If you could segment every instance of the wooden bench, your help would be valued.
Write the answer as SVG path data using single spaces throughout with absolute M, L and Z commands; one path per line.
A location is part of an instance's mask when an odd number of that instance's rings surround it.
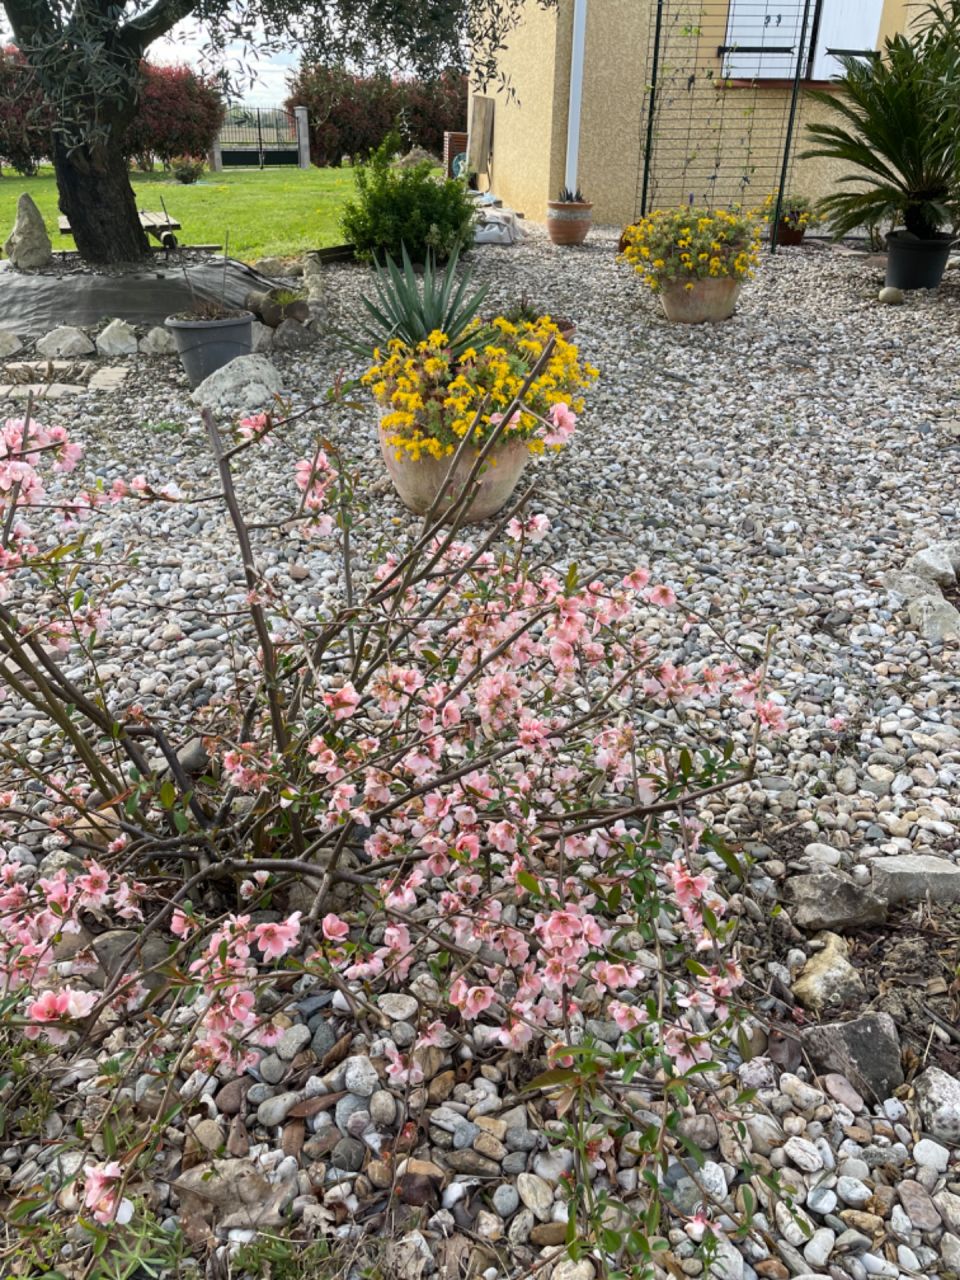
M 155 237 L 164 247 L 177 248 L 177 241 L 173 232 L 181 229 L 181 224 L 162 213 L 146 211 L 140 211 L 139 216 L 142 227 L 147 234 Z M 71 235 L 72 231 L 68 219 L 65 215 L 59 215 L 58 220 L 59 231 L 61 235 Z M 169 236 L 168 240 L 164 240 L 165 235 Z

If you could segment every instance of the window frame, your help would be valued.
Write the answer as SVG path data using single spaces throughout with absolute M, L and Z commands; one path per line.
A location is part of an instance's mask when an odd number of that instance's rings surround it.
M 800 77 L 801 83 L 826 87 L 835 83 L 835 77 L 823 78 L 813 78 L 813 69 L 820 55 L 819 44 L 825 6 L 829 3 L 843 3 L 843 0 L 813 0 L 813 9 L 804 61 Z M 773 75 L 733 76 L 721 74 L 718 83 L 732 87 L 759 85 L 775 87 L 793 84 L 794 76 Z M 717 55 L 720 59 L 722 72 L 724 60 L 737 51 L 738 46 L 726 43 L 717 47 Z M 838 51 L 856 57 L 879 57 L 879 49 L 843 50 Z M 729 24 L 735 13 L 735 0 L 730 0 L 727 18 L 727 34 L 724 39 L 729 39 Z M 883 4 L 881 0 L 874 43 L 878 39 L 882 25 Z

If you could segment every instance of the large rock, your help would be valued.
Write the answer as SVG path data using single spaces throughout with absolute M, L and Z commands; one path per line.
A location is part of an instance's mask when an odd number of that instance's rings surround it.
M 951 639 L 960 639 L 960 612 L 940 595 L 926 594 L 913 599 L 908 606 L 908 614 L 911 622 L 924 639 L 934 642 L 940 642 Z
M 105 974 L 109 979 L 118 974 L 137 974 L 148 988 L 152 990 L 164 984 L 164 978 L 158 973 L 146 973 L 153 967 L 162 963 L 169 956 L 169 948 L 162 938 L 155 934 L 149 935 L 141 941 L 139 931 L 123 929 L 111 929 L 95 937 L 92 946 Z M 127 959 L 124 958 L 132 947 L 132 951 Z
M 18 200 L 15 224 L 4 246 L 4 250 L 15 267 L 22 269 L 37 269 L 49 265 L 52 260 L 52 244 L 39 210 L 29 194 L 23 192 Z
M 312 304 L 321 302 L 325 291 L 322 265 L 313 255 L 307 254 L 303 260 L 303 279 L 308 299 Z
M 791 905 L 791 917 L 796 927 L 811 931 L 829 930 L 834 931 L 880 923 L 885 919 L 887 902 L 876 893 L 860 885 L 845 873 L 832 869 L 824 868 L 805 875 L 795 876 L 786 881 L 785 890 Z
M 172 334 L 165 326 L 158 325 L 151 328 L 139 344 L 139 351 L 141 355 L 156 357 L 177 354 L 176 342 Z
M 817 1070 L 839 1073 L 843 1076 L 862 1094 L 870 1099 L 885 1100 L 903 1081 L 898 1033 L 893 1019 L 887 1013 L 870 1013 L 846 1022 L 837 1022 L 808 1027 L 801 1032 L 802 1044 Z
M 280 350 L 296 350 L 305 347 L 309 340 L 309 334 L 303 324 L 292 318 L 282 319 L 273 332 L 273 346 Z
M 935 543 L 918 552 L 907 561 L 906 567 L 908 571 L 935 583 L 940 587 L 949 587 L 955 584 L 957 576 L 945 543 Z
M 252 323 L 252 349 L 254 353 L 263 353 L 271 350 L 273 346 L 273 330 L 259 321 L 255 319 Z
M 138 347 L 136 334 L 132 326 L 122 319 L 113 319 L 96 339 L 97 350 L 100 355 L 110 357 L 136 354 Z
M 876 891 L 891 903 L 924 901 L 929 894 L 933 901 L 942 903 L 960 901 L 960 866 L 946 858 L 927 854 L 905 854 L 878 859 L 873 862 L 873 885 Z
M 881 575 L 881 582 L 897 603 L 901 603 L 913 600 L 923 596 L 930 596 L 939 597 L 940 593 L 935 584 L 928 578 L 922 577 L 915 573 L 905 570 L 895 570 Z
M 924 1130 L 937 1139 L 954 1145 L 960 1143 L 960 1081 L 937 1067 L 928 1067 L 914 1082 L 917 1105 Z
M 283 390 L 283 380 L 278 370 L 263 355 L 247 355 L 236 358 L 201 382 L 192 394 L 192 399 L 195 404 L 228 414 L 241 414 L 274 407 L 276 396 Z
M 0 328 L 0 359 L 9 357 L 17 353 L 22 347 L 22 343 L 18 336 L 9 329 Z
M 865 998 L 866 991 L 860 976 L 847 958 L 848 948 L 844 940 L 836 934 L 828 932 L 821 935 L 818 940 L 823 943 L 823 948 L 811 956 L 793 987 L 794 996 L 806 1007 L 818 1012 L 830 1007 L 849 1006 Z
M 94 345 L 80 329 L 70 326 L 59 326 L 37 341 L 36 348 L 39 355 L 52 359 L 77 357 L 91 355 L 96 351 Z

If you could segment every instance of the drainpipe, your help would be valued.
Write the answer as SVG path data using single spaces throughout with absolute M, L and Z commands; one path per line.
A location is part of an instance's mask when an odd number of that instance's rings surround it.
M 565 185 L 571 192 L 577 189 L 578 161 L 582 99 L 586 21 L 588 0 L 573 0 L 574 5 L 571 54 L 565 177 Z

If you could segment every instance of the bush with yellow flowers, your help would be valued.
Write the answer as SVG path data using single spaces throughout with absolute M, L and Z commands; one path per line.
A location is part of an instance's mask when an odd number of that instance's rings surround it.
M 812 221 L 812 208 L 811 201 L 805 196 L 797 194 L 786 194 L 781 203 L 779 223 L 797 229 L 805 228 Z M 772 220 L 776 206 L 776 194 L 772 193 L 765 200 L 761 210 L 761 215 L 768 221 Z
M 475 335 L 475 342 L 455 354 L 449 349 L 446 335 L 436 330 L 414 347 L 392 339 L 385 350 L 374 349 L 373 363 L 361 380 L 370 387 L 381 410 L 381 423 L 387 444 L 416 462 L 423 454 L 439 459 L 452 455 L 480 412 L 472 438 L 479 449 L 503 420 L 503 412 L 515 398 L 552 337 L 555 342 L 546 364 L 524 394 L 523 407 L 512 415 L 501 436 L 502 444 L 523 440 L 533 455 L 566 443 L 562 424 L 571 424 L 582 409 L 581 393 L 597 376 L 597 370 L 579 359 L 577 347 L 561 338 L 558 329 L 548 316 L 515 324 L 500 315 L 488 324 L 475 319 L 459 339 Z
M 750 277 L 759 255 L 760 220 L 752 214 L 734 211 L 682 208 L 654 211 L 624 231 L 622 257 L 633 266 L 654 291 L 678 282 L 691 290 L 696 281 L 707 279 L 744 279 Z

